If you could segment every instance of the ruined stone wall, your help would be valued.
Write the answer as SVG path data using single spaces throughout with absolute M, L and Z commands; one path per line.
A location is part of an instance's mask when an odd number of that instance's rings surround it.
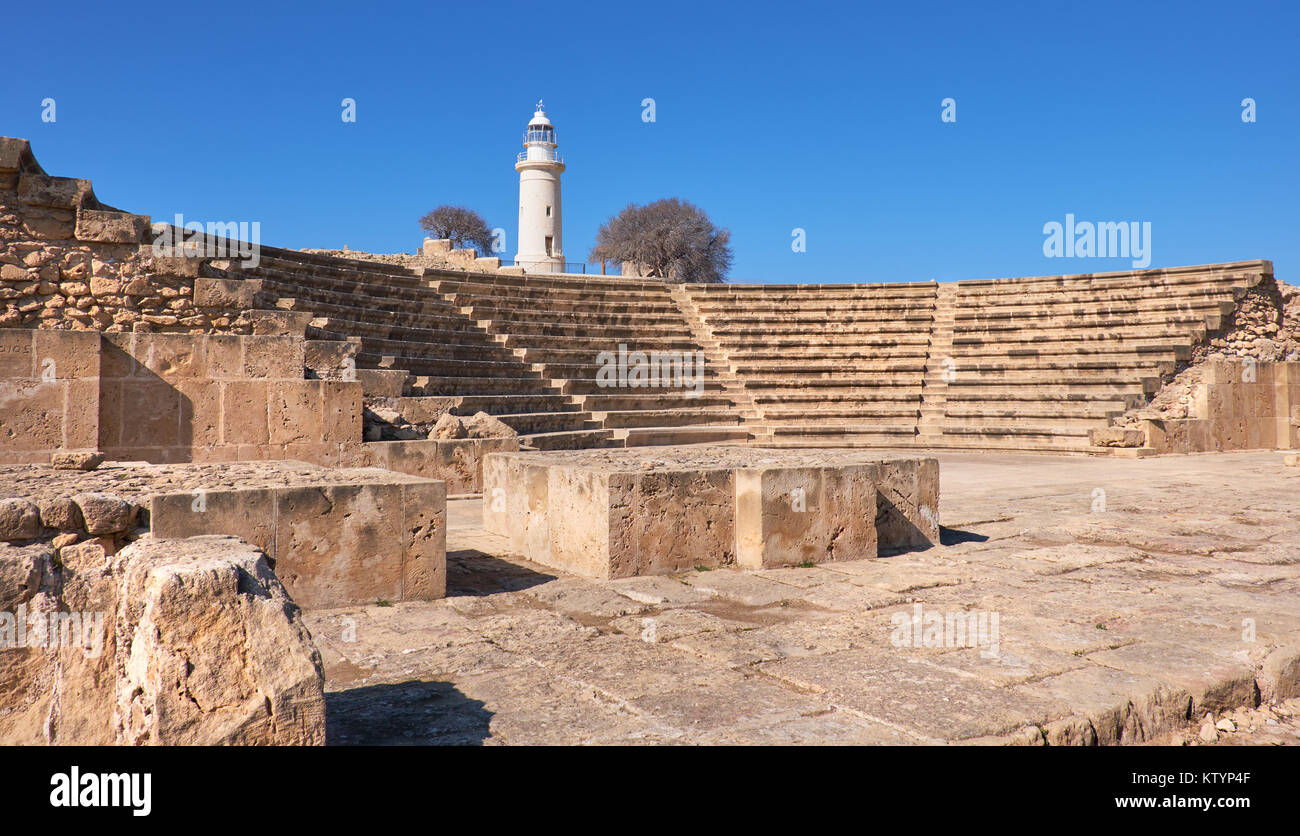
M 1163 384 L 1147 406 L 1129 411 L 1115 422 L 1119 427 L 1136 428 L 1145 420 L 1167 421 L 1196 418 L 1195 392 L 1213 377 L 1212 367 L 1218 362 L 1250 359 L 1260 363 L 1300 360 L 1300 287 L 1290 286 L 1268 275 L 1259 284 L 1247 290 L 1237 307 L 1218 330 L 1208 333 L 1193 346 L 1190 360 L 1179 364 L 1171 374 L 1165 376 Z
M 1256 362 L 1250 358 L 1244 361 L 1215 359 L 1194 368 L 1197 381 L 1190 383 L 1186 406 L 1179 418 L 1152 416 L 1137 421 L 1132 427 L 1143 433 L 1146 446 L 1158 453 L 1177 453 L 1266 449 L 1294 449 L 1300 447 L 1300 362 Z
M 247 309 L 196 300 L 194 286 L 202 262 L 198 259 L 155 255 L 152 246 L 153 234 L 148 217 L 122 212 L 99 203 L 88 180 L 47 176 L 34 159 L 27 141 L 0 137 L 0 328 L 12 327 L 102 331 L 108 333 L 143 331 L 252 333 Z
M 52 330 L 0 329 L 0 355 L 10 359 L 0 366 L 0 463 L 44 462 L 59 449 L 98 449 L 112 459 L 160 462 L 295 459 L 336 465 L 362 441 L 360 382 L 304 379 L 304 341 L 301 337 L 130 333 L 100 334 Z

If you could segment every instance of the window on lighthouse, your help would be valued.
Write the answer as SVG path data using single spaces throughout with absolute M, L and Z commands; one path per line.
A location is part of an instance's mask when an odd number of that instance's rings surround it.
M 552 236 L 545 236 L 545 249 L 548 256 L 553 254 L 553 240 Z
M 550 217 L 552 213 L 551 208 L 552 207 L 548 205 L 546 208 L 546 217 Z

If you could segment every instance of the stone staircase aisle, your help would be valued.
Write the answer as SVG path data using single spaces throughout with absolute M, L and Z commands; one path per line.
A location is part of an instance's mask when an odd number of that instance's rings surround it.
M 956 374 L 955 361 L 952 355 L 956 300 L 959 289 L 955 283 L 945 283 L 938 286 L 936 301 L 923 379 L 917 439 L 918 444 L 937 443 L 942 441 L 947 405 L 947 384 Z
M 670 295 L 679 307 L 695 342 L 704 352 L 706 367 L 712 368 L 726 396 L 730 398 L 734 411 L 744 426 L 754 425 L 751 431 L 751 439 L 759 444 L 772 440 L 771 432 L 761 425 L 761 412 L 754 399 L 735 372 L 725 348 L 717 338 L 696 304 L 690 292 L 684 284 L 677 284 L 671 288 Z

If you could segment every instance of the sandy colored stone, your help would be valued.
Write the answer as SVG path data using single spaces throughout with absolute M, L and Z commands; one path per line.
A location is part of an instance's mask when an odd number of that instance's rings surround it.
M 449 413 L 445 413 L 438 418 L 427 438 L 434 439 L 456 439 L 468 437 L 469 433 L 462 418 Z
M 125 531 L 133 524 L 135 515 L 135 506 L 115 495 L 104 493 L 82 493 L 71 497 L 81 513 L 86 530 L 91 535 L 112 534 Z
M 90 471 L 98 467 L 104 460 L 104 454 L 94 451 L 66 451 L 54 453 L 51 457 L 51 466 L 60 470 L 71 470 Z
M 120 645 L 117 707 L 121 722 L 119 741 L 126 744 L 175 745 L 249 744 L 308 745 L 324 743 L 324 708 L 321 661 L 297 610 L 259 552 L 228 537 L 202 537 L 176 543 L 148 538 L 126 549 L 114 563 L 122 574 L 123 590 L 119 621 L 127 635 Z
M 516 431 L 495 417 L 485 412 L 480 411 L 468 418 L 462 419 L 467 436 L 474 438 L 512 438 L 518 435 Z
M 0 499 L 0 541 L 28 540 L 39 536 L 42 527 L 39 507 L 31 501 L 19 498 Z

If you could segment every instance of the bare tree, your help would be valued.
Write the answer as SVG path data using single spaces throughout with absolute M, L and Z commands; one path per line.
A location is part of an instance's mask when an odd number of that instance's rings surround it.
M 490 256 L 493 244 L 493 236 L 483 217 L 471 209 L 459 206 L 444 205 L 436 208 L 421 218 L 419 222 L 422 229 L 439 239 L 449 239 L 457 248 L 474 247 L 484 256 Z
M 732 261 L 732 252 L 729 245 L 730 231 L 715 226 L 705 213 L 696 206 L 676 198 L 658 200 L 643 207 L 631 204 L 599 228 L 596 243 L 590 254 L 590 260 L 633 262 L 644 267 L 650 276 L 687 282 L 722 283 Z

